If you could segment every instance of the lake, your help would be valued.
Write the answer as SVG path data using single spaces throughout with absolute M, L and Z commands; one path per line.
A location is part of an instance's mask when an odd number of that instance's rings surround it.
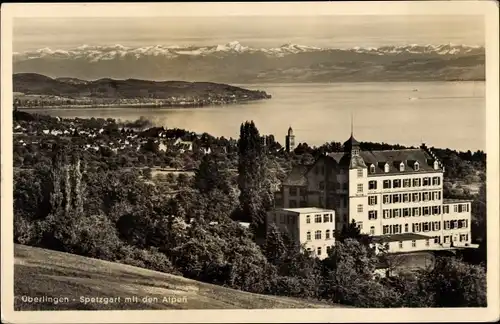
M 429 146 L 462 150 L 486 150 L 485 116 L 485 82 L 390 82 L 382 83 L 269 84 L 251 85 L 239 85 L 245 88 L 263 90 L 272 95 L 273 99 L 241 104 L 199 108 L 108 108 L 30 109 L 31 110 L 65 118 L 76 117 L 88 118 L 93 117 L 113 118 L 123 120 L 134 120 L 143 116 L 149 119 L 157 126 L 176 127 L 201 133 L 206 132 L 215 136 L 238 137 L 240 124 L 247 120 L 254 120 L 261 134 L 274 134 L 276 139 L 283 144 L 288 127 L 292 125 L 296 138 L 296 143 L 303 142 L 316 146 L 331 141 L 346 141 L 350 135 L 351 115 L 353 115 L 354 135 L 356 140 L 418 146 L 423 141 Z

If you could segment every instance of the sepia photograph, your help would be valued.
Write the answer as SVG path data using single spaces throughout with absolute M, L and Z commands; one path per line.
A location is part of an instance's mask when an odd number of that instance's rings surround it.
M 425 313 L 437 315 L 450 308 L 455 320 L 498 319 L 498 4 L 494 2 L 404 2 L 298 3 L 11 4 L 2 7 L 2 319 L 11 322 L 173 321 L 182 322 L 274 322 L 351 321 L 372 318 L 369 308 L 388 312 L 372 321 L 426 321 Z

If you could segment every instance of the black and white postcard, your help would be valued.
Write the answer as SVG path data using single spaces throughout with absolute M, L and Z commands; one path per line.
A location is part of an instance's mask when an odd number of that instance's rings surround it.
M 499 182 L 498 3 L 491 1 L 373 2 L 6 4 L 1 7 L 2 56 L 1 121 L 2 320 L 9 323 L 84 323 L 197 322 L 223 323 L 326 322 L 491 321 L 499 319 Z

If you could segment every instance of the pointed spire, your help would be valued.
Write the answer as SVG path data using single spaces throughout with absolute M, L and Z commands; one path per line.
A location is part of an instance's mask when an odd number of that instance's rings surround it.
M 353 137 L 353 113 L 351 110 L 351 137 Z

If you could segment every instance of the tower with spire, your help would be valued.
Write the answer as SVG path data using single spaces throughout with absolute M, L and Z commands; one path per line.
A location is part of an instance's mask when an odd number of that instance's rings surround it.
M 295 148 L 295 138 L 292 127 L 290 126 L 288 130 L 287 136 L 285 138 L 286 151 L 289 152 L 293 152 Z

